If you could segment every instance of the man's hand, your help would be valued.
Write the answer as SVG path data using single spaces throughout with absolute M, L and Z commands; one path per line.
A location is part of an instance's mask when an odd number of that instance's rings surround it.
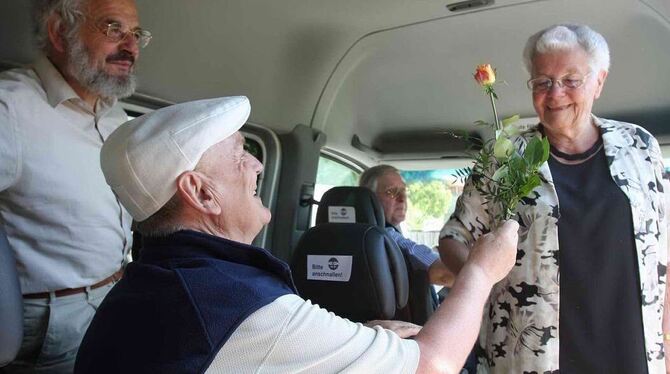
M 411 323 L 402 321 L 394 320 L 372 320 L 364 324 L 365 326 L 370 327 L 379 326 L 385 329 L 390 330 L 394 332 L 401 338 L 409 338 L 415 336 L 420 331 L 422 327 Z
M 482 314 L 492 286 L 506 276 L 515 263 L 518 237 L 518 224 L 513 221 L 507 221 L 498 230 L 483 236 L 475 243 L 467 261 L 459 273 L 450 293 L 415 338 L 421 350 L 418 372 L 427 373 L 444 372 L 457 373 L 463 365 L 476 339 L 480 327 Z
M 505 278 L 516 262 L 518 235 L 517 231 L 519 227 L 518 223 L 513 220 L 509 220 L 504 223 L 496 230 L 481 237 L 477 240 L 470 254 L 466 264 L 479 269 L 485 273 L 493 284 L 494 284 Z
M 431 284 L 441 285 L 447 287 L 452 287 L 456 277 L 439 258 L 429 267 L 428 272 L 428 277 Z

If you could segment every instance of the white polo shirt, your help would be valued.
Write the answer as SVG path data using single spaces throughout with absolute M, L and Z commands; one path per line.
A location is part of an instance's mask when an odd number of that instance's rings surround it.
M 98 101 L 95 111 L 78 96 L 46 57 L 40 57 L 32 69 L 14 69 L 0 74 L 0 222 L 3 226 L 16 259 L 23 294 L 92 285 L 119 270 L 131 243 L 129 214 L 123 209 L 106 183 L 100 168 L 99 155 L 103 142 L 114 129 L 127 120 L 127 116 L 115 101 Z
M 207 373 L 376 373 L 390 374 L 401 373 L 415 373 L 418 366 L 420 350 L 416 341 L 401 338 L 394 333 L 381 327 L 369 328 L 340 317 L 295 295 L 285 295 L 256 311 L 243 321 L 220 350 L 208 369 Z

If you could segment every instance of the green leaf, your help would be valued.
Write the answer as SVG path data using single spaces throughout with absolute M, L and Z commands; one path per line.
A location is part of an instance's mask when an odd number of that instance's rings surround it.
M 525 174 L 527 169 L 526 165 L 526 161 L 522 158 L 515 154 L 514 156 L 510 158 L 509 162 L 510 168 L 510 172 L 521 175 Z
M 537 175 L 531 175 L 523 186 L 520 188 L 519 193 L 519 198 L 522 198 L 527 196 L 537 187 L 541 184 L 541 180 L 539 176 Z
M 502 124 L 503 128 L 504 128 L 513 123 L 517 122 L 520 118 L 521 117 L 517 114 L 510 117 L 508 117 L 502 120 Z
M 550 152 L 550 145 L 547 137 L 543 137 L 542 139 L 543 155 L 541 160 L 540 165 L 548 160 Z
M 505 165 L 504 165 L 498 169 L 493 175 L 492 178 L 494 181 L 498 181 L 506 177 L 508 173 L 508 167 Z
M 547 159 L 543 160 L 544 156 L 544 145 L 542 140 L 538 137 L 534 137 L 528 144 L 524 152 L 524 158 L 532 169 L 539 167 Z

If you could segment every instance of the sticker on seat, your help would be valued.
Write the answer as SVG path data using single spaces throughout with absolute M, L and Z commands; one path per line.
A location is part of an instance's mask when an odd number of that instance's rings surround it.
M 347 282 L 348 282 L 351 276 L 352 262 L 352 256 L 341 256 L 319 255 L 307 255 L 307 280 L 313 280 Z
M 355 208 L 348 206 L 328 206 L 328 222 L 333 223 L 355 223 L 356 219 Z

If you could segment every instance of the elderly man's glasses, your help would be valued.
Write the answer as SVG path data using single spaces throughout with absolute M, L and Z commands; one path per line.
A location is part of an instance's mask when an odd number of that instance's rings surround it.
M 401 196 L 406 198 L 407 193 L 406 188 L 398 187 L 394 187 L 388 189 L 384 191 L 385 195 L 392 199 L 396 199 Z
M 534 92 L 547 92 L 555 85 L 560 88 L 573 89 L 577 89 L 583 85 L 591 74 L 589 73 L 585 75 L 571 74 L 559 79 L 553 79 L 546 77 L 542 77 L 531 79 L 527 82 L 527 85 L 530 90 Z
M 152 34 L 147 30 L 142 29 L 138 28 L 133 30 L 124 31 L 123 26 L 119 23 L 115 22 L 111 22 L 104 25 L 103 26 L 101 31 L 105 34 L 110 41 L 116 42 L 120 42 L 126 39 L 128 35 L 132 35 L 135 41 L 139 47 L 143 48 L 147 46 L 152 38 Z

